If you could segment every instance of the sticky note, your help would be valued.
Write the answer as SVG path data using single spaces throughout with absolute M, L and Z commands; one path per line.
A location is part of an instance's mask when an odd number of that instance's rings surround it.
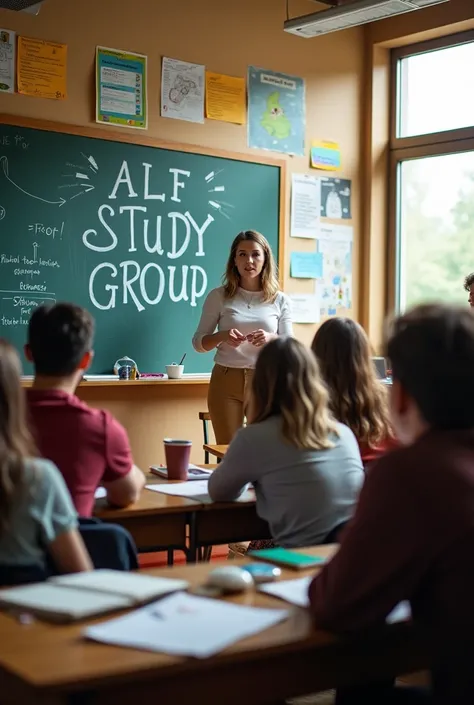
M 323 256 L 321 252 L 308 253 L 300 252 L 291 252 L 290 276 L 296 278 L 310 278 L 308 279 L 321 278 L 323 275 Z

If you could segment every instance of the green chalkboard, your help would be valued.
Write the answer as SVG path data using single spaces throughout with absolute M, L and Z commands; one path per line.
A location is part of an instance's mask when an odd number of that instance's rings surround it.
M 186 372 L 208 372 L 212 367 L 212 354 L 202 355 L 193 352 L 191 341 L 207 291 L 219 284 L 232 240 L 241 229 L 257 229 L 266 236 L 278 258 L 285 163 L 275 160 L 252 160 L 245 156 L 157 142 L 129 131 L 121 133 L 29 121 L 3 116 L 0 120 L 0 335 L 11 340 L 21 351 L 25 341 L 27 320 L 36 306 L 46 301 L 71 301 L 88 308 L 95 315 L 97 330 L 92 373 L 109 373 L 116 359 L 126 354 L 136 360 L 142 372 L 160 371 L 187 352 Z M 25 374 L 32 371 L 23 359 Z

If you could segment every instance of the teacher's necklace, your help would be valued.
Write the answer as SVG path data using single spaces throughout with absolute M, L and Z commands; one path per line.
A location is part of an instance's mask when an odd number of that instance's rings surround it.
M 242 288 L 240 293 L 246 304 L 248 309 L 252 309 L 251 308 L 253 301 L 253 297 L 251 293 L 250 298 L 251 299 L 247 299 L 247 298 L 244 294 Z

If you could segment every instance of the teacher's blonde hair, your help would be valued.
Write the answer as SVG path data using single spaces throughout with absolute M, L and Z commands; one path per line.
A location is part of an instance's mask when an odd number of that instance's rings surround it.
M 227 264 L 225 273 L 223 277 L 224 295 L 226 299 L 233 298 L 237 293 L 238 288 L 240 284 L 240 278 L 235 261 L 238 248 L 241 243 L 245 241 L 249 241 L 254 242 L 262 248 L 264 255 L 264 265 L 260 276 L 264 302 L 273 302 L 279 290 L 279 284 L 277 274 L 277 268 L 270 245 L 264 236 L 258 232 L 253 230 L 247 230 L 239 233 L 235 238 L 232 244 Z
M 281 433 L 287 442 L 298 449 L 315 450 L 329 449 L 334 446 L 330 436 L 337 433 L 337 425 L 328 408 L 328 393 L 320 374 L 318 364 L 313 354 L 301 343 L 293 338 L 278 338 L 265 345 L 258 358 L 252 384 L 251 423 L 260 423 L 273 416 L 280 416 L 282 421 Z

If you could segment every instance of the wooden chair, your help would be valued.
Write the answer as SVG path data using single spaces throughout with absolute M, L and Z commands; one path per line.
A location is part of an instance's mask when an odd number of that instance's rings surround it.
M 211 419 L 209 412 L 199 412 L 199 418 L 202 423 L 203 429 L 203 434 L 204 444 L 209 444 L 209 423 Z M 209 452 L 205 450 L 204 459 L 204 463 L 209 465 Z

